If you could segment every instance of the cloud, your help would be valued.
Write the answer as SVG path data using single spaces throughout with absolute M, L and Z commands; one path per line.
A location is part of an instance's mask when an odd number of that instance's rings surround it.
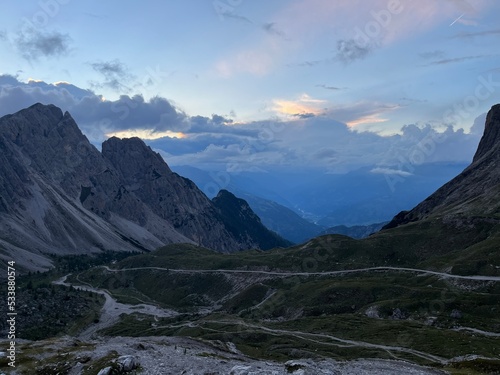
M 493 29 L 489 30 L 485 30 L 480 32 L 460 33 L 452 37 L 453 38 L 458 38 L 462 39 L 469 38 L 481 37 L 494 36 L 498 36 L 500 33 L 500 29 Z
M 51 84 L 40 81 L 21 82 L 13 75 L 0 75 L 0 115 L 12 113 L 38 102 L 46 104 L 52 103 L 70 112 L 88 138 L 97 145 L 105 139 L 107 134 L 117 134 L 121 136 L 141 136 L 172 165 L 189 165 L 202 168 L 232 171 L 271 171 L 275 169 L 300 169 L 317 168 L 329 173 L 340 173 L 366 166 L 376 173 L 395 173 L 402 170 L 412 174 L 410 166 L 414 163 L 453 162 L 466 162 L 471 160 L 481 136 L 481 128 L 484 117 L 477 119 L 470 133 L 449 127 L 443 132 L 436 131 L 431 125 L 404 125 L 398 135 L 384 136 L 367 131 L 359 132 L 348 127 L 344 119 L 353 120 L 369 116 L 381 115 L 395 109 L 395 105 L 383 103 L 358 103 L 352 106 L 334 107 L 315 116 L 309 111 L 290 112 L 289 120 L 270 120 L 237 124 L 230 118 L 215 114 L 209 117 L 188 115 L 177 108 L 165 98 L 157 97 L 147 101 L 139 95 L 122 95 L 118 100 L 108 101 L 88 90 L 81 89 L 66 82 Z M 326 105 L 322 100 L 303 95 L 292 102 L 319 109 Z M 298 121 L 292 114 L 297 114 L 301 117 Z
M 181 132 L 189 128 L 189 118 L 185 113 L 178 109 L 165 98 L 154 97 L 147 101 L 140 95 L 128 96 L 123 94 L 118 100 L 112 101 L 104 100 L 102 96 L 95 94 L 91 91 L 78 88 L 68 83 L 46 84 L 48 83 L 32 80 L 27 83 L 19 82 L 15 77 L 3 74 L 0 78 L 0 115 L 12 113 L 38 102 L 45 104 L 53 104 L 71 113 L 77 122 L 93 141 L 99 142 L 106 138 L 105 134 L 128 130 L 148 130 L 155 134 L 168 131 L 175 132 Z
M 412 175 L 412 173 L 406 171 L 395 169 L 378 167 L 373 169 L 369 172 L 377 174 L 394 175 L 398 175 L 403 177 L 407 177 Z
M 291 100 L 275 99 L 273 102 L 273 109 L 277 114 L 282 115 L 295 117 L 306 118 L 314 116 L 319 115 L 325 111 L 325 106 L 327 102 L 325 100 L 315 99 L 304 93 L 299 99 L 295 100 Z
M 286 65 L 289 67 L 312 67 L 328 61 L 326 60 L 312 60 L 310 61 L 306 61 L 298 63 L 290 63 Z
M 7 34 L 5 30 L 0 30 L 0 40 L 7 40 Z
M 272 22 L 273 23 L 266 23 L 262 25 L 263 30 L 267 32 L 267 33 L 271 35 L 281 37 L 279 38 L 287 39 L 285 33 L 277 28 L 276 27 L 276 23 Z
M 91 67 L 97 72 L 103 76 L 105 81 L 101 83 L 92 82 L 92 86 L 96 88 L 108 87 L 118 92 L 130 92 L 131 88 L 124 84 L 123 81 L 128 82 L 132 81 L 135 77 L 129 73 L 125 65 L 117 59 L 106 62 L 98 62 L 90 63 Z
M 425 66 L 439 65 L 443 65 L 453 63 L 457 63 L 465 61 L 479 59 L 487 57 L 489 57 L 485 55 L 479 55 L 475 56 L 468 56 L 453 58 L 443 59 L 431 62 Z
M 63 34 L 56 31 L 43 31 L 32 28 L 28 28 L 20 32 L 18 36 L 15 39 L 15 43 L 19 53 L 26 59 L 35 61 L 42 57 L 60 57 L 66 55 L 69 50 L 69 44 L 71 40 L 68 34 Z
M 357 60 L 361 60 L 367 57 L 369 53 L 373 50 L 373 46 L 369 45 L 365 45 L 363 46 L 359 44 L 353 39 L 347 39 L 343 40 L 337 40 L 337 53 L 336 55 L 337 59 L 346 64 L 349 64 Z
M 483 134 L 485 126 L 486 118 L 486 112 L 475 119 L 473 124 L 470 129 L 470 133 L 474 135 L 480 136 Z
M 314 117 L 317 116 L 313 113 L 298 113 L 291 116 L 296 117 L 297 117 L 301 119 L 305 119 Z
M 328 90 L 332 90 L 334 91 L 347 89 L 344 87 L 328 86 L 324 84 L 319 84 L 315 86 L 317 87 L 321 87 Z
M 333 118 L 346 124 L 351 128 L 353 128 L 359 125 L 364 124 L 378 123 L 387 121 L 387 119 L 380 117 L 399 108 L 399 105 L 390 103 L 384 103 L 364 101 L 352 104 L 353 105 L 333 106 L 327 110 L 327 117 Z

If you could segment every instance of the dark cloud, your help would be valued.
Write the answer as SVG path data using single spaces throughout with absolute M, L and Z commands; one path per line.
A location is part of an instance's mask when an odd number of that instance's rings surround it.
M 468 38 L 480 37 L 493 36 L 498 36 L 500 33 L 500 29 L 492 29 L 490 30 L 486 30 L 478 32 L 464 33 L 460 33 L 452 37 L 453 38 L 461 38 L 459 39 Z
M 439 65 L 443 65 L 453 63 L 457 63 L 466 61 L 471 60 L 479 59 L 487 57 L 489 57 L 485 55 L 479 55 L 475 56 L 467 56 L 455 58 L 451 58 L 438 60 L 431 62 L 425 66 Z
M 12 75 L 0 75 L 0 115 L 12 113 L 36 103 L 54 104 L 71 113 L 82 130 L 95 145 L 107 138 L 104 134 L 129 130 L 146 130 L 160 133 L 164 131 L 182 132 L 187 136 L 183 139 L 166 137 L 147 142 L 156 150 L 160 150 L 170 165 L 187 165 L 216 168 L 233 171 L 280 168 L 319 168 L 332 173 L 351 170 L 364 166 L 380 167 L 375 173 L 389 173 L 393 170 L 412 170 L 405 163 L 419 162 L 470 161 L 479 141 L 484 117 L 477 119 L 469 135 L 461 129 L 454 130 L 451 126 L 443 133 L 439 133 L 431 126 L 405 125 L 399 135 L 383 136 L 369 132 L 359 132 L 351 130 L 342 121 L 389 110 L 394 107 L 389 105 L 366 103 L 348 108 L 340 108 L 321 116 L 309 116 L 303 113 L 301 121 L 262 121 L 235 125 L 229 117 L 215 114 L 209 117 L 201 116 L 189 116 L 177 108 L 165 98 L 157 97 L 147 101 L 141 96 L 122 96 L 116 101 L 104 101 L 101 96 L 68 84 L 50 84 L 32 81 L 25 84 Z
M 357 60 L 361 60 L 367 57 L 374 49 L 375 45 L 370 44 L 362 45 L 353 39 L 343 39 L 337 41 L 337 45 L 336 56 L 319 60 L 308 60 L 303 62 L 286 64 L 289 67 L 313 67 L 320 64 L 331 64 L 339 61 L 345 64 L 351 64 Z
M 59 57 L 68 53 L 71 39 L 68 34 L 63 34 L 56 31 L 43 31 L 32 28 L 28 28 L 20 32 L 15 41 L 16 46 L 21 56 L 28 60 L 37 60 L 41 57 Z
M 357 60 L 361 60 L 367 57 L 370 52 L 372 51 L 373 47 L 369 45 L 361 45 L 353 39 L 347 39 L 343 40 L 339 40 L 337 43 L 337 59 L 344 63 L 349 64 Z
M 328 60 L 312 60 L 310 61 L 306 61 L 298 63 L 292 63 L 286 65 L 289 67 L 312 67 L 326 62 Z
M 129 73 L 127 67 L 121 62 L 117 58 L 116 60 L 105 62 L 99 62 L 89 63 L 94 70 L 102 75 L 104 79 L 104 82 L 91 82 L 91 85 L 96 88 L 108 87 L 118 92 L 128 92 L 132 91 L 129 84 L 136 78 L 131 74 Z
M 298 114 L 293 114 L 292 116 L 303 119 L 311 118 L 317 116 L 313 113 L 296 113 Z
M 341 88 L 341 87 L 332 86 L 328 86 L 324 84 L 319 84 L 317 85 L 316 86 L 316 87 L 320 87 L 328 90 L 332 90 L 334 91 L 347 89 L 345 87 Z
M 118 100 L 108 101 L 88 90 L 83 90 L 67 83 L 61 84 L 48 84 L 44 82 L 31 81 L 27 83 L 19 82 L 15 77 L 8 75 L 0 76 L 0 115 L 10 114 L 38 102 L 45 104 L 53 104 L 61 108 L 65 111 L 69 111 L 84 131 L 88 133 L 93 140 L 102 141 L 105 133 L 133 129 L 146 129 L 158 132 L 167 130 L 176 131 L 186 130 L 190 126 L 188 116 L 174 106 L 165 98 L 155 97 L 146 102 L 142 96 L 137 95 L 133 96 L 122 95 Z
M 271 35 L 281 37 L 279 38 L 287 39 L 285 33 L 277 28 L 275 23 L 273 22 L 271 23 L 266 23 L 262 25 L 263 30 L 267 32 L 267 33 Z
M 3 86 L 16 86 L 20 85 L 20 82 L 18 80 L 17 76 L 15 76 L 8 74 L 3 74 L 5 75 L 0 75 L 0 87 Z

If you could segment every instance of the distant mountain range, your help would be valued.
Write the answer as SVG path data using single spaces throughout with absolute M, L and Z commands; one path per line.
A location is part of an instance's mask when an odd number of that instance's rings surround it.
M 383 228 L 388 222 L 378 223 L 362 226 L 352 226 L 350 227 L 342 225 L 343 226 L 337 226 L 329 228 L 321 232 L 320 235 L 333 234 L 339 234 L 347 236 L 356 239 L 360 239 L 368 237 L 372 234 L 377 232 Z
M 138 138 L 125 139 L 111 138 L 102 144 L 102 153 L 92 146 L 69 114 L 52 105 L 36 104 L 24 110 L 0 118 L 0 257 L 7 261 L 15 258 L 19 265 L 28 269 L 48 268 L 51 262 L 45 254 L 73 254 L 112 250 L 151 250 L 166 244 L 182 242 L 196 244 L 224 252 L 253 248 L 262 249 L 278 246 L 288 246 L 288 242 L 263 227 L 257 215 L 250 212 L 247 206 L 241 206 L 246 212 L 241 215 L 237 227 L 228 225 L 227 216 L 238 215 L 237 208 L 214 203 L 201 192 L 193 182 L 171 171 L 160 155 L 155 153 Z M 268 237 L 274 238 L 271 244 Z
M 301 243 L 321 234 L 334 233 L 347 235 L 354 238 L 362 238 L 380 229 L 379 223 L 387 223 L 400 211 L 413 207 L 444 183 L 462 171 L 467 165 L 454 163 L 430 163 L 414 166 L 411 174 L 393 177 L 371 172 L 375 167 L 363 168 L 343 174 L 325 174 L 317 171 L 297 172 L 292 174 L 248 172 L 230 173 L 226 171 L 206 171 L 190 166 L 178 166 L 172 167 L 176 172 L 193 180 L 201 190 L 210 197 L 215 196 L 220 188 L 226 189 L 245 199 L 266 226 L 292 242 Z M 390 181 L 397 181 L 391 189 Z

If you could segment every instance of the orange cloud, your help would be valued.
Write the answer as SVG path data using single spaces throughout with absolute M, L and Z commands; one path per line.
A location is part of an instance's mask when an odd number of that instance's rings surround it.
M 277 99 L 273 101 L 274 107 L 271 109 L 281 115 L 292 116 L 300 115 L 309 114 L 319 115 L 325 111 L 324 107 L 327 102 L 325 100 L 315 99 L 311 98 L 308 94 L 304 94 L 297 100 L 287 100 Z
M 371 115 L 360 117 L 351 121 L 349 121 L 345 124 L 350 128 L 353 128 L 360 125 L 370 124 L 381 123 L 389 121 L 389 119 L 380 118 L 378 114 L 374 114 L 376 115 Z

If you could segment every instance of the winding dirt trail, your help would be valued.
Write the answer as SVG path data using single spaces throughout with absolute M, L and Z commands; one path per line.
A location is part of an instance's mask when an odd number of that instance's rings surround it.
M 86 285 L 77 285 L 66 282 L 68 275 L 67 275 L 52 283 L 58 285 L 71 286 L 78 290 L 89 291 L 103 295 L 105 298 L 105 302 L 102 308 L 99 322 L 93 324 L 86 328 L 79 336 L 80 339 L 85 340 L 91 339 L 95 335 L 97 331 L 110 327 L 118 322 L 121 314 L 125 314 L 140 313 L 157 317 L 171 317 L 179 314 L 173 310 L 162 309 L 156 306 L 147 304 L 130 305 L 117 302 L 110 294 L 107 290 L 94 288 Z

